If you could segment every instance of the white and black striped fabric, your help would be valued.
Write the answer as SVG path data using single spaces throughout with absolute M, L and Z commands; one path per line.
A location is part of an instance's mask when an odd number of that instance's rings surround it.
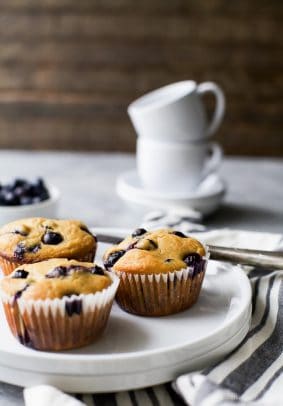
M 228 406 L 237 405 L 278 406 L 283 405 L 283 272 L 260 271 L 256 269 L 248 269 L 247 274 L 250 279 L 253 291 L 253 310 L 251 326 L 249 332 L 241 344 L 230 354 L 215 365 L 200 372 L 191 373 L 179 377 L 175 382 L 144 389 L 110 394 L 77 395 L 76 397 L 88 406 L 177 406 L 187 405 L 194 406 Z M 187 233 L 193 233 L 205 242 L 223 245 L 255 249 L 260 248 L 271 250 L 282 248 L 282 236 L 273 234 L 230 230 L 219 230 L 207 231 L 203 226 L 179 217 L 156 212 L 147 216 L 146 221 L 142 226 L 150 229 L 168 226 Z
M 181 397 L 176 394 L 176 392 L 172 388 L 171 382 L 165 385 L 161 385 L 150 388 L 125 392 L 101 394 L 85 395 L 77 395 L 76 397 L 83 402 L 86 406 L 176 406 L 184 406 L 185 404 Z
M 261 271 L 254 269 L 249 274 L 253 290 L 253 312 L 251 328 L 243 342 L 230 354 L 223 360 L 212 367 L 205 370 L 200 374 L 190 374 L 180 377 L 176 383 L 177 390 L 181 393 L 187 404 L 202 406 L 225 405 L 283 405 L 283 274 L 279 272 L 271 272 L 263 276 Z

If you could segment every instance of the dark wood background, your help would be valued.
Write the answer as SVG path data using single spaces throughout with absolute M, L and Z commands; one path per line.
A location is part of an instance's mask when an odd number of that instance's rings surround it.
M 272 155 L 283 155 L 282 127 L 283 99 L 283 2 L 279 0 L 239 0 L 235 1 L 219 0 L 50 0 L 0 0 L 0 148 L 12 148 L 132 151 L 135 146 L 135 135 L 126 113 L 126 107 L 132 100 L 147 91 L 171 82 L 185 79 L 214 80 L 224 88 L 227 98 L 227 113 L 223 124 L 217 135 L 227 154 Z

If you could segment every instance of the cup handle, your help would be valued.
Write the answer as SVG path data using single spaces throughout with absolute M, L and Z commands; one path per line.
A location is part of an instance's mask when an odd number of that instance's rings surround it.
M 216 101 L 216 105 L 214 113 L 211 122 L 208 127 L 206 131 L 208 136 L 213 134 L 218 128 L 223 118 L 225 110 L 225 98 L 224 94 L 222 90 L 216 83 L 212 82 L 203 82 L 197 86 L 197 93 L 201 95 L 211 92 L 215 95 Z
M 211 153 L 211 157 L 207 159 L 206 165 L 203 172 L 203 179 L 211 173 L 215 171 L 219 167 L 222 160 L 223 155 L 223 151 L 221 147 L 216 143 L 210 143 L 209 146 Z

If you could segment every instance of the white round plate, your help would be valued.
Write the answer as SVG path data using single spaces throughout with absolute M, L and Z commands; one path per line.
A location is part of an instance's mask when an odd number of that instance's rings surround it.
M 63 352 L 41 352 L 27 348 L 18 343 L 9 330 L 1 307 L 0 316 L 1 334 L 0 347 L 0 380 L 21 386 L 27 386 L 39 384 L 51 384 L 69 392 L 107 392 L 133 389 L 157 384 L 171 380 L 185 372 L 207 366 L 235 348 L 245 336 L 249 327 L 251 312 L 251 292 L 250 283 L 241 268 L 210 261 L 199 300 L 191 309 L 175 315 L 157 318 L 139 317 L 125 313 L 115 304 L 111 313 L 107 329 L 96 343 L 90 346 L 75 350 Z M 108 245 L 100 244 L 98 255 L 98 260 Z M 105 234 L 109 234 L 109 230 L 105 229 Z
M 171 197 L 166 197 L 165 195 L 154 193 L 143 188 L 136 170 L 133 170 L 122 174 L 118 178 L 116 188 L 118 195 L 123 199 L 132 205 L 137 206 L 145 206 L 151 208 L 162 208 L 167 209 L 174 208 L 175 212 L 178 209 L 185 210 L 187 207 L 206 215 L 211 213 L 217 209 L 224 197 L 226 192 L 226 188 L 222 179 L 216 174 L 212 174 L 202 181 L 198 188 L 193 192 L 191 191 L 179 196 Z

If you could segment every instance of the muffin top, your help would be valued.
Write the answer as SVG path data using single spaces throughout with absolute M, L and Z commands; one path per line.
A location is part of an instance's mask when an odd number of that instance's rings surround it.
M 0 282 L 0 289 L 3 296 L 16 300 L 20 298 L 27 300 L 38 300 L 53 299 L 83 294 L 92 294 L 101 291 L 109 286 L 112 282 L 110 278 L 101 267 L 92 263 L 80 262 L 75 260 L 61 259 L 56 258 L 32 264 L 26 264 L 19 267 L 13 271 L 10 275 L 3 278 Z
M 139 228 L 132 233 L 132 235 L 123 240 L 120 244 L 114 246 L 107 250 L 104 255 L 104 264 L 107 269 L 132 273 L 146 274 L 171 272 L 185 268 L 193 265 L 197 262 L 201 261 L 203 256 L 206 254 L 204 246 L 198 240 L 186 236 L 181 232 L 170 229 L 164 229 L 156 230 L 151 232 L 144 229 Z
M 0 255 L 12 261 L 22 263 L 32 263 L 51 258 L 65 258 L 80 259 L 85 255 L 92 251 L 95 253 L 96 243 L 96 239 L 82 222 L 75 220 L 57 220 L 42 218 L 29 218 L 12 222 L 0 228 Z

